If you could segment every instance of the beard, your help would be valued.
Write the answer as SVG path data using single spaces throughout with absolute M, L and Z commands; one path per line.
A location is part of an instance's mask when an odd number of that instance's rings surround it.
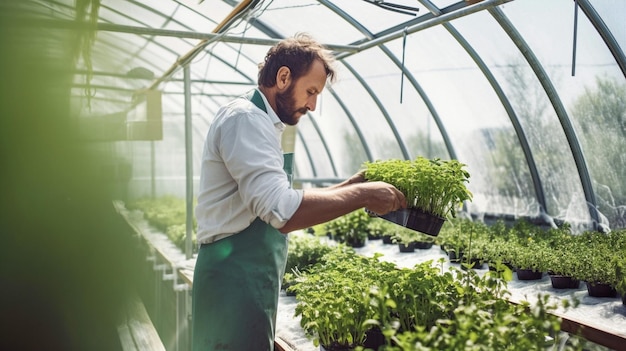
M 301 108 L 297 109 L 295 106 L 295 100 L 293 94 L 293 89 L 294 87 L 292 83 L 285 92 L 276 94 L 276 105 L 277 109 L 276 113 L 281 121 L 286 124 L 292 126 L 296 125 L 299 121 L 300 117 L 308 112 L 308 108 Z

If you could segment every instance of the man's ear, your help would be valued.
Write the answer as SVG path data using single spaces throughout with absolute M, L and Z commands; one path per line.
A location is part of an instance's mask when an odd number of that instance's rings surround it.
M 277 74 L 276 85 L 279 90 L 283 90 L 290 86 L 291 78 L 291 73 L 290 69 L 286 66 L 281 66 L 278 71 Z

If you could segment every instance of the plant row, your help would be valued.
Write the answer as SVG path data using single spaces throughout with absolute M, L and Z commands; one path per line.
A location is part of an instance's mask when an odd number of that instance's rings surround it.
M 396 243 L 402 246 L 415 245 L 419 243 L 438 244 L 449 256 L 451 261 L 475 265 L 477 269 L 485 264 L 493 266 L 499 262 L 518 272 L 529 271 L 539 279 L 543 273 L 553 276 L 571 278 L 574 282 L 581 281 L 586 283 L 588 287 L 607 286 L 609 298 L 619 294 L 626 296 L 626 230 L 620 230 L 607 233 L 588 231 L 573 235 L 567 222 L 558 228 L 545 229 L 524 220 L 519 220 L 507 227 L 502 220 L 490 225 L 466 219 L 456 218 L 447 220 L 437 238 L 402 227 L 381 219 L 369 217 L 364 211 L 358 210 L 313 228 L 311 232 L 317 235 L 326 235 L 338 242 L 354 247 L 363 247 L 367 240 L 380 238 L 387 239 L 387 243 Z
M 172 196 L 165 196 L 157 198 L 141 198 L 125 204 L 128 210 L 138 210 L 142 212 L 144 217 L 149 223 L 157 229 L 166 234 L 169 239 L 179 248 L 184 252 L 186 239 L 186 203 L 184 199 Z M 193 251 L 197 253 L 196 236 L 195 230 L 196 226 L 195 216 L 193 221 L 192 244 Z
M 560 338 L 560 319 L 551 312 L 560 307 L 548 301 L 548 296 L 539 295 L 536 303 L 525 302 L 514 304 L 507 302 L 507 287 L 502 275 L 506 267 L 479 275 L 473 270 L 460 270 L 453 266 L 444 271 L 442 260 L 438 262 L 429 261 L 418 264 L 411 268 L 399 268 L 395 264 L 379 260 L 379 255 L 368 257 L 356 254 L 353 248 L 342 244 L 329 246 L 311 236 L 295 236 L 290 239 L 290 245 L 301 240 L 310 245 L 327 246 L 313 264 L 294 269 L 297 282 L 286 289 L 296 295 L 297 303 L 295 314 L 300 317 L 301 327 L 316 346 L 320 345 L 326 350 L 376 350 L 380 351 L 415 350 L 544 350 L 547 338 Z M 567 345 L 564 349 L 579 350 L 583 347 L 575 342 Z M 564 308 L 569 307 L 564 299 Z
M 580 234 L 572 234 L 567 224 L 557 228 L 544 229 L 523 220 L 519 220 L 511 226 L 506 226 L 500 221 L 491 226 L 469 220 L 458 219 L 448 222 L 436 240 L 449 255 L 453 255 L 467 262 L 491 263 L 500 262 L 517 271 L 526 270 L 558 276 L 568 277 L 585 282 L 589 285 L 606 285 L 622 295 L 626 294 L 626 230 L 622 230 L 605 233 L 587 231 Z

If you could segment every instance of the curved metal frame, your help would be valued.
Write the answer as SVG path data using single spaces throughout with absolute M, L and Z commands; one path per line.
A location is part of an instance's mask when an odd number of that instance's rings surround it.
M 492 7 L 489 11 L 518 48 L 520 52 L 525 58 L 537 77 L 553 106 L 558 117 L 566 137 L 576 165 L 583 190 L 588 206 L 590 215 L 593 220 L 594 229 L 598 229 L 599 219 L 594 191 L 583 152 L 571 122 L 554 86 L 539 61 L 520 34 L 500 9 Z
M 533 155 L 526 136 L 517 116 L 511 104 L 505 95 L 501 87 L 485 63 L 465 39 L 450 23 L 443 25 L 466 51 L 474 61 L 486 78 L 494 90 L 508 115 L 519 141 L 528 165 L 535 192 L 535 195 L 543 213 L 547 210 L 546 200 L 541 181 Z

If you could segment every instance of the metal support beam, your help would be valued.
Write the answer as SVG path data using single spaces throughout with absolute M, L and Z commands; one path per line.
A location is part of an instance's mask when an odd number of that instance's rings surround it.
M 404 34 L 409 35 L 416 32 L 438 25 L 481 11 L 490 9 L 513 0 L 487 0 L 452 12 L 446 13 L 428 20 L 410 26 L 405 29 L 396 31 L 391 33 L 368 41 L 357 46 L 358 50 L 357 52 L 376 47 L 393 40 L 401 38 Z M 337 59 L 342 59 L 356 53 L 356 52 L 347 52 L 336 55 Z
M 186 166 L 186 230 L 185 251 L 186 259 L 192 259 L 192 253 L 193 212 L 193 162 L 192 125 L 191 94 L 190 71 L 189 64 L 183 67 L 184 74 L 185 108 L 185 144 Z

